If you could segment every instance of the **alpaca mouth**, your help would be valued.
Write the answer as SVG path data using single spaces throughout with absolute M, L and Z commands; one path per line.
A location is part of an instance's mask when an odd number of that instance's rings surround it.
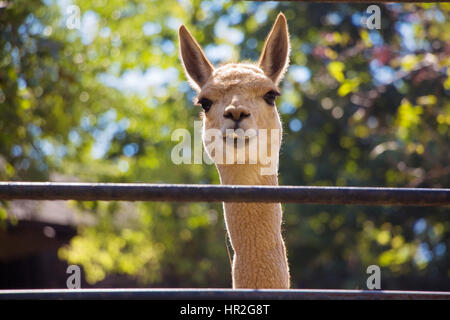
M 244 144 L 245 145 L 249 143 L 251 138 L 253 138 L 247 135 L 245 135 L 239 134 L 235 132 L 224 135 L 223 134 L 223 139 L 224 143 L 233 144 L 234 144 L 234 147 L 238 147 L 239 142 Z
M 231 133 L 233 134 L 224 135 L 223 138 L 224 145 L 231 147 L 235 150 L 249 147 L 254 137 L 251 137 L 247 135 L 240 135 L 236 133 Z
M 236 141 L 243 140 L 247 141 L 251 138 L 249 136 L 237 134 L 238 133 L 234 132 L 229 134 L 223 135 L 223 140 L 226 141 Z
M 226 141 L 226 140 L 231 141 L 241 141 L 243 140 L 247 142 L 254 138 L 258 136 L 258 132 L 254 129 L 249 129 L 247 132 L 242 129 L 233 130 L 227 129 L 227 133 L 223 135 L 223 140 Z

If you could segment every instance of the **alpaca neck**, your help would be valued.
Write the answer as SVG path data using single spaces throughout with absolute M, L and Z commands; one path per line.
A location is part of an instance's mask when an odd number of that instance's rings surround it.
M 261 167 L 258 165 L 247 165 L 235 164 L 233 165 L 217 165 L 220 177 L 221 184 L 232 185 L 269 185 L 278 186 L 278 177 L 276 174 L 270 175 L 261 175 Z
M 289 288 L 289 274 L 285 247 L 281 234 L 282 212 L 280 203 L 229 203 L 224 203 L 224 211 L 227 228 L 234 251 L 233 268 L 233 288 Z M 277 175 L 261 175 L 258 165 L 217 165 L 222 184 L 239 185 L 278 185 Z

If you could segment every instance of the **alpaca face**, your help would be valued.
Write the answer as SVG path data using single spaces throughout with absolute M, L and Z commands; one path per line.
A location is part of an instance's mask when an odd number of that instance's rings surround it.
M 278 130 L 278 150 L 281 137 L 282 128 L 279 115 L 275 103 L 275 96 L 279 95 L 277 86 L 264 73 L 259 67 L 249 64 L 227 64 L 215 70 L 211 76 L 199 92 L 197 100 L 201 102 L 206 99 L 211 104 L 208 111 L 203 112 L 203 133 L 205 147 L 210 156 L 214 155 L 213 159 L 220 160 L 214 153 L 215 146 L 213 139 L 206 139 L 206 132 L 219 132 L 224 141 L 224 152 L 232 152 L 238 148 L 245 148 L 245 163 L 249 163 L 252 150 L 250 144 L 258 144 L 258 137 L 263 134 L 267 136 L 266 142 L 269 148 L 271 142 L 272 129 Z M 233 163 L 237 163 L 237 157 L 233 157 Z M 260 159 L 258 154 L 255 154 L 258 163 Z M 268 147 L 268 157 L 272 153 Z
M 200 47 L 184 26 L 180 26 L 180 52 L 184 68 L 192 86 L 198 93 L 196 100 L 197 104 L 203 107 L 203 139 L 206 150 L 216 164 L 234 164 L 239 163 L 252 164 L 252 162 L 267 164 L 265 159 L 261 159 L 261 155 L 266 155 L 270 158 L 274 154 L 278 154 L 281 141 L 281 134 L 282 128 L 279 115 L 274 101 L 279 94 L 278 85 L 288 66 L 289 42 L 286 19 L 280 14 L 267 39 L 258 64 L 242 63 L 229 63 L 215 69 L 208 60 Z M 235 156 L 229 157 L 230 150 L 233 154 L 237 150 L 243 150 L 244 157 Z M 223 145 L 223 149 L 218 146 Z

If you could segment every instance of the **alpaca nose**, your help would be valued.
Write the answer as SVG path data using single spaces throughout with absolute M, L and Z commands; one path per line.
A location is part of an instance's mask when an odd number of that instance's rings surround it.
M 241 107 L 230 106 L 226 108 L 223 116 L 228 119 L 231 119 L 237 122 L 241 121 L 244 118 L 246 118 L 250 116 L 250 112 L 246 109 L 247 108 Z

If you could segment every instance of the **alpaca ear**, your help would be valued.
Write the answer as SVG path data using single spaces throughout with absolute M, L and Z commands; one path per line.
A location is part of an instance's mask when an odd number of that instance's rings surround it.
M 181 60 L 185 70 L 185 72 L 190 81 L 191 86 L 196 90 L 199 91 L 203 85 L 204 85 L 211 75 L 214 69 L 211 63 L 209 62 L 204 53 L 199 45 L 189 32 L 183 24 L 179 29 L 180 52 Z
M 288 28 L 286 19 L 284 15 L 280 13 L 266 40 L 262 53 L 258 62 L 259 66 L 270 79 L 277 85 L 281 81 L 284 74 L 287 69 L 289 62 L 290 45 L 289 38 Z

